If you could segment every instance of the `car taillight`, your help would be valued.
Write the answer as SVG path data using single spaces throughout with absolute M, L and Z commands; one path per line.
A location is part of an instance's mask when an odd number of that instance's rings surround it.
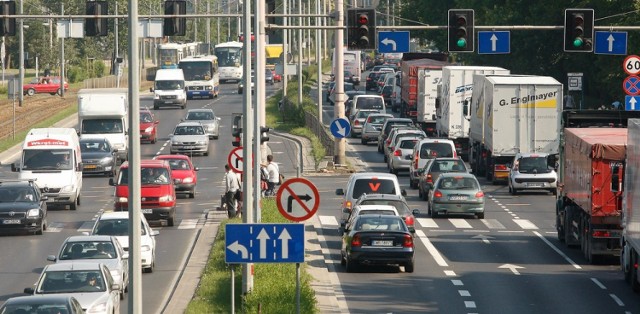
M 411 235 L 405 234 L 407 235 L 404 235 L 403 247 L 409 248 L 413 247 L 413 237 Z M 352 243 L 353 245 L 353 242 Z
M 370 116 L 369 119 L 368 117 L 366 122 L 371 123 L 372 119 Z
M 360 125 L 360 124 L 359 120 L 355 120 L 354 123 L 354 125 Z
M 439 198 L 443 196 L 443 195 L 439 190 L 435 190 L 433 195 L 434 197 Z
M 478 191 L 475 195 L 476 198 L 480 198 L 484 197 L 484 194 L 481 190 L 479 193 Z
M 418 156 L 417 154 L 414 158 L 414 162 L 413 163 L 414 169 L 417 169 L 418 167 Z
M 402 152 L 401 153 L 401 149 L 396 149 L 393 153 L 394 156 L 401 156 Z
M 390 138 L 386 140 L 387 147 L 391 142 L 391 139 Z
M 373 79 L 369 77 L 368 76 L 367 81 L 371 81 Z
M 360 236 L 359 234 L 355 234 L 352 238 L 351 242 L 351 246 L 354 247 L 360 247 L 362 245 L 361 241 Z
M 408 216 L 406 216 L 405 219 L 404 219 L 407 226 L 414 226 L 414 217 L 410 215 Z
M 454 143 L 454 146 L 457 148 L 461 148 L 461 144 L 459 143 Z
M 494 170 L 499 171 L 504 171 L 508 170 L 507 166 L 505 165 L 495 165 L 494 168 Z
M 431 174 L 427 174 L 426 179 L 427 183 L 433 183 L 432 175 Z

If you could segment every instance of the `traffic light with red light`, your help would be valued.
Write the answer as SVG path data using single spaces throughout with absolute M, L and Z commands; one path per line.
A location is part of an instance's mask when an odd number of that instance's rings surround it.
M 566 9 L 565 12 L 564 37 L 564 52 L 593 52 L 594 23 L 594 9 Z
M 85 21 L 85 35 L 90 37 L 95 36 L 107 36 L 108 32 L 108 20 L 105 18 L 87 18 Z M 108 15 L 108 5 L 107 1 L 87 1 L 86 4 L 86 14 L 95 16 Z
M 448 12 L 448 50 L 451 52 L 473 52 L 475 44 L 474 39 L 474 11 L 470 9 L 450 9 Z
M 351 50 L 371 50 L 376 49 L 376 13 L 375 9 L 347 9 L 347 47 Z
M 16 22 L 15 18 L 0 18 L 0 36 L 16 36 Z M 0 4 L 0 15 L 16 15 L 16 10 L 15 1 L 2 1 Z
M 170 18 L 164 18 L 163 25 L 163 36 L 186 36 L 186 18 L 182 17 L 172 17 Z M 169 0 L 164 2 L 164 15 L 186 15 L 186 0 Z

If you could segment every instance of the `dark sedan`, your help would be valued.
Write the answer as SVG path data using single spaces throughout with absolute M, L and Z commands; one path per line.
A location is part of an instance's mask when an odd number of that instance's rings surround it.
M 65 295 L 43 295 L 41 296 L 24 296 L 9 298 L 0 308 L 0 313 L 7 314 L 30 313 L 57 313 L 80 314 L 85 313 L 77 299 L 71 296 Z
M 0 231 L 26 231 L 41 235 L 46 228 L 47 207 L 45 202 L 48 197 L 40 195 L 40 190 L 34 180 L 4 180 L 0 182 Z
M 88 138 L 86 139 L 81 139 L 80 142 L 81 153 L 83 164 L 83 174 L 98 174 L 112 177 L 116 174 L 117 159 L 115 150 L 107 138 Z
M 362 215 L 349 222 L 350 225 L 345 227 L 350 231 L 343 235 L 341 254 L 341 264 L 346 267 L 346 272 L 355 272 L 360 265 L 393 265 L 404 266 L 404 271 L 411 274 L 414 270 L 414 252 L 415 250 L 413 234 L 409 230 L 402 217 L 389 215 Z

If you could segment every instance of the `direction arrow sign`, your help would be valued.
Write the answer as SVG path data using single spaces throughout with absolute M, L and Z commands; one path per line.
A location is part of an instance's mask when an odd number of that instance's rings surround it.
M 381 53 L 402 53 L 409 52 L 410 32 L 408 31 L 378 31 L 378 51 Z
M 340 139 L 346 137 L 350 134 L 351 130 L 350 121 L 345 118 L 337 118 L 332 121 L 330 125 L 330 129 L 333 136 Z
M 620 55 L 627 55 L 627 32 L 617 32 L 599 31 L 595 31 L 595 44 L 594 53 L 597 54 Z
M 623 88 L 626 94 L 630 96 L 635 96 L 640 95 L 640 77 L 639 77 L 635 75 L 629 75 L 623 82 Z
M 279 211 L 284 217 L 292 221 L 303 221 L 308 219 L 316 213 L 319 207 L 320 199 L 318 190 L 313 183 L 306 179 L 302 178 L 293 178 L 285 181 L 279 188 L 276 197 L 276 203 Z
M 626 97 L 625 95 L 625 110 L 629 111 L 633 111 L 640 110 L 640 96 L 631 96 L 627 95 Z
M 491 244 L 490 243 L 489 239 L 494 239 L 494 237 L 489 236 L 480 234 L 482 235 L 477 235 L 471 238 L 474 239 L 481 239 L 484 243 L 489 244 Z
M 242 173 L 243 171 L 243 147 L 237 147 L 233 149 L 232 149 L 228 156 L 228 164 L 233 171 L 237 173 Z
M 478 54 L 506 54 L 510 53 L 510 31 L 478 31 Z
M 290 223 L 292 224 L 226 224 L 225 229 L 225 262 L 234 264 L 241 263 L 300 263 L 304 262 L 304 224 Z

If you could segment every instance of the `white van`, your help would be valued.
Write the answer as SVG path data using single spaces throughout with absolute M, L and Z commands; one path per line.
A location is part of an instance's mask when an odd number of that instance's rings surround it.
M 377 110 L 381 113 L 386 113 L 386 109 L 385 102 L 383 97 L 379 95 L 374 95 L 367 94 L 363 95 L 355 95 L 352 101 L 345 111 L 345 115 L 348 117 L 353 114 L 358 110 L 362 109 L 366 109 Z
M 154 109 L 158 109 L 162 106 L 178 106 L 183 109 L 186 107 L 187 99 L 187 95 L 184 75 L 182 69 L 159 69 L 156 73 L 154 87 L 150 88 L 150 92 L 154 92 Z
M 409 170 L 410 178 L 410 187 L 414 188 L 418 188 L 419 177 L 418 170 L 422 169 L 426 165 L 428 160 L 436 158 L 449 157 L 458 157 L 456 151 L 454 143 L 452 140 L 447 139 L 425 138 L 418 142 L 413 148 L 411 165 Z
M 18 163 L 13 163 L 11 168 L 13 172 L 19 172 L 19 179 L 35 179 L 43 195 L 48 197 L 47 203 L 54 205 L 69 205 L 71 210 L 76 210 L 80 202 L 80 193 L 82 186 L 82 162 L 78 135 L 74 128 L 36 128 L 29 131 L 23 143 L 22 154 Z
M 128 123 L 128 93 L 127 89 L 121 88 L 102 88 L 98 89 L 83 89 L 78 92 L 78 122 L 80 138 L 107 138 L 115 150 L 119 160 L 126 160 L 128 152 L 128 136 L 129 132 Z

